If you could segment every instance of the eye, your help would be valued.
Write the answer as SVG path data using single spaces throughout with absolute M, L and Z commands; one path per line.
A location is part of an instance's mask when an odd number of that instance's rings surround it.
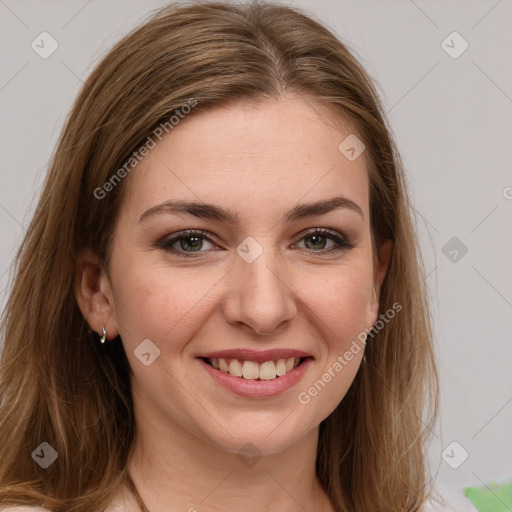
M 216 245 L 212 242 L 204 231 L 198 230 L 187 230 L 174 234 L 169 237 L 165 237 L 156 243 L 157 246 L 180 257 L 187 258 L 193 258 L 200 257 L 205 250 L 204 243 L 208 243 L 213 246 L 211 249 L 215 250 Z M 327 229 L 314 228 L 304 235 L 299 241 L 305 240 L 305 248 L 313 252 L 320 254 L 335 252 L 352 248 L 353 244 L 351 243 L 338 233 Z M 334 246 L 325 249 L 327 241 L 334 242 Z
M 323 254 L 337 251 L 352 248 L 353 244 L 351 243 L 338 233 L 327 229 L 314 228 L 304 235 L 300 240 L 305 240 L 305 244 L 306 248 L 318 253 Z M 326 244 L 329 240 L 334 242 L 334 246 L 326 249 Z
M 199 230 L 188 230 L 184 232 L 177 233 L 170 237 L 167 237 L 157 242 L 158 247 L 168 251 L 180 257 L 189 258 L 197 257 L 194 253 L 201 253 L 201 250 L 205 241 L 213 245 L 204 232 Z

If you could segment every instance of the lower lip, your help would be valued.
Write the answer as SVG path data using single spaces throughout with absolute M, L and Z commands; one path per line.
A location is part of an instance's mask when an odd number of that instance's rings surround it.
M 280 377 L 270 380 L 265 380 L 245 379 L 241 377 L 236 377 L 222 371 L 215 369 L 201 358 L 198 359 L 200 363 L 216 382 L 238 395 L 251 398 L 264 398 L 276 396 L 291 388 L 300 381 L 306 371 L 313 360 L 309 356 L 300 364 L 291 371 Z

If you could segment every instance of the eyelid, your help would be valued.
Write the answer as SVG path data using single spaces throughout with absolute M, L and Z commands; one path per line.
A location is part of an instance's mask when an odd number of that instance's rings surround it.
M 326 254 L 340 250 L 353 248 L 354 244 L 343 234 L 335 230 L 327 228 L 310 228 L 307 230 L 302 232 L 299 236 L 298 241 L 300 241 L 309 235 L 318 234 L 331 240 L 335 242 L 338 246 L 330 249 L 318 251 L 307 251 L 313 254 Z
M 302 232 L 298 235 L 300 240 L 306 236 L 319 233 L 323 235 L 328 235 L 334 238 L 338 238 L 343 241 L 348 242 L 347 238 L 344 234 L 332 229 L 328 228 L 320 228 L 316 227 L 314 228 L 310 228 Z
M 173 250 L 172 246 L 176 243 L 183 239 L 189 238 L 196 236 L 208 241 L 216 246 L 218 244 L 212 239 L 208 232 L 198 229 L 189 229 L 174 233 L 170 235 L 165 236 L 157 241 L 156 245 L 160 248 L 168 251 L 179 256 L 189 257 L 196 257 L 192 255 L 195 253 L 188 253 L 181 251 Z M 195 251 L 199 253 L 203 253 L 207 251 Z
M 165 250 L 179 257 L 188 258 L 195 258 L 201 256 L 195 256 L 212 250 L 202 251 L 195 251 L 188 253 L 184 251 L 177 250 L 171 247 L 182 239 L 190 238 L 196 236 L 205 240 L 215 245 L 217 245 L 212 236 L 206 231 L 199 229 L 189 229 L 174 233 L 166 236 L 157 241 L 155 245 L 160 248 Z M 310 228 L 298 234 L 298 238 L 294 245 L 309 235 L 318 234 L 335 242 L 337 246 L 326 250 L 314 251 L 305 249 L 301 249 L 313 254 L 323 255 L 353 248 L 354 244 L 349 241 L 347 237 L 338 231 L 327 228 Z

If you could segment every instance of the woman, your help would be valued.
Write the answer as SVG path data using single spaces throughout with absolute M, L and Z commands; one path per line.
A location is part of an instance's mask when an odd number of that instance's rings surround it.
M 18 255 L 16 273 L 3 322 L 4 346 L 0 369 L 0 502 L 4 506 L 24 503 L 54 511 L 214 511 L 226 509 L 336 511 L 414 511 L 422 509 L 430 493 L 424 444 L 437 411 L 437 388 L 428 305 L 403 171 L 370 78 L 344 45 L 317 21 L 291 8 L 269 4 L 197 3 L 166 7 L 116 45 L 91 74 L 78 97 L 62 133 L 37 208 Z

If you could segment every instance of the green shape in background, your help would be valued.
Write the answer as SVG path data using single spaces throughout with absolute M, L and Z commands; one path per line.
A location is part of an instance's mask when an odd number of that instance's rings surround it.
M 464 489 L 464 494 L 468 497 L 479 512 L 512 512 L 512 482 L 500 485 L 493 482 L 491 482 L 488 487 L 468 487 Z

